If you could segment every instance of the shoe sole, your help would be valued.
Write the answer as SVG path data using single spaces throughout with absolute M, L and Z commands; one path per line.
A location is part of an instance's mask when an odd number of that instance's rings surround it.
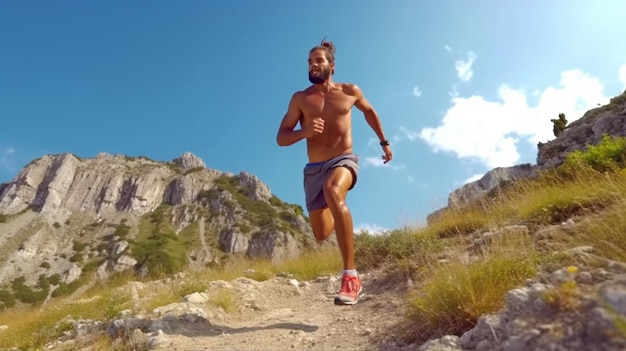
M 347 302 L 342 300 L 338 297 L 335 297 L 334 300 L 334 304 L 337 305 L 353 305 L 357 303 L 360 295 L 363 289 L 363 288 L 361 285 L 359 292 L 358 292 L 355 300 Z

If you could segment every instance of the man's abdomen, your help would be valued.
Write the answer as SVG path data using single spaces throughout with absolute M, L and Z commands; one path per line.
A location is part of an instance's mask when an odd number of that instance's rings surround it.
M 319 162 L 324 161 L 345 153 L 351 153 L 353 149 L 352 144 L 351 136 L 345 136 L 327 143 L 323 140 L 307 140 L 307 150 L 309 162 Z

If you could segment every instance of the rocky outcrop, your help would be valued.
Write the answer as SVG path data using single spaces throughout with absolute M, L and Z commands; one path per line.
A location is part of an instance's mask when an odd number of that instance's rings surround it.
M 240 182 L 240 186 L 247 190 L 246 195 L 256 201 L 268 201 L 272 195 L 270 190 L 268 186 L 260 181 L 258 177 L 245 171 L 241 171 L 239 175 Z
M 201 246 L 188 248 L 186 256 L 190 264 L 200 267 L 210 263 L 216 263 L 223 253 L 234 253 L 279 261 L 299 254 L 312 238 L 310 227 L 298 205 L 287 204 L 275 197 L 268 186 L 255 175 L 242 171 L 237 175 L 207 168 L 202 160 L 188 151 L 169 162 L 158 162 L 145 157 L 132 157 L 102 153 L 93 158 L 82 159 L 71 153 L 44 156 L 31 162 L 19 172 L 11 182 L 0 184 L 0 214 L 4 215 L 4 223 L 0 223 L 0 250 L 6 253 L 0 260 L 0 283 L 23 275 L 32 286 L 43 271 L 48 275 L 59 274 L 68 285 L 85 273 L 101 278 L 129 269 L 135 269 L 143 274 L 147 272 L 139 257 L 145 248 L 135 242 L 157 234 L 167 236 L 172 226 L 174 235 L 188 235 L 185 239 L 199 242 Z M 85 271 L 84 266 L 92 267 L 97 264 L 97 268 Z M 133 239 L 135 250 L 131 247 L 128 239 Z M 26 220 L 33 212 L 35 217 Z
M 185 170 L 199 168 L 206 168 L 206 165 L 203 160 L 189 152 L 184 152 L 181 156 L 172 160 L 173 163 L 178 165 Z
M 537 165 L 542 169 L 547 169 L 556 167 L 562 164 L 569 153 L 575 150 L 579 150 L 583 149 L 588 145 L 594 145 L 601 141 L 603 135 L 606 134 L 612 136 L 626 136 L 626 94 L 613 98 L 609 104 L 601 107 L 590 110 L 584 114 L 582 118 L 573 122 L 556 138 L 546 143 L 540 143 L 538 146 Z
M 498 167 L 486 173 L 483 177 L 476 181 L 466 184 L 450 193 L 448 201 L 448 207 L 453 208 L 460 208 L 472 203 L 483 198 L 497 189 L 505 186 L 509 183 L 519 179 L 529 178 L 537 174 L 534 166 L 529 164 L 523 164 L 510 167 Z
M 167 199 L 176 205 L 192 198 L 203 188 L 197 186 L 201 182 L 208 183 L 220 174 L 219 172 L 205 172 L 200 176 L 196 173 L 184 174 L 178 163 L 187 167 L 204 164 L 200 159 L 188 153 L 181 156 L 173 166 L 143 158 L 132 158 L 120 155 L 111 156 L 105 153 L 99 154 L 96 158 L 80 160 L 74 154 L 47 155 L 32 162 L 19 172 L 15 179 L 6 186 L 0 197 L 0 213 L 11 215 L 29 208 L 43 213 L 56 211 L 62 208 L 72 211 L 92 211 L 98 214 L 115 211 L 126 211 L 137 215 L 141 215 L 153 210 Z

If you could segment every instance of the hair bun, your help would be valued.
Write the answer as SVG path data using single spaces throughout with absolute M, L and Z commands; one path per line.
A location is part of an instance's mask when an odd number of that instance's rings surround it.
M 321 43 L 320 45 L 325 48 L 329 49 L 330 52 L 334 54 L 336 49 L 335 45 L 330 41 L 327 41 L 326 38 L 324 38 Z

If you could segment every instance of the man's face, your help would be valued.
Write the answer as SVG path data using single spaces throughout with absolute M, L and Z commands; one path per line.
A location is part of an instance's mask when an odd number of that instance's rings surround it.
M 329 63 L 327 59 L 323 50 L 315 50 L 310 53 L 308 61 L 309 65 L 309 81 L 314 84 L 319 84 L 327 81 L 331 74 L 334 64 Z

